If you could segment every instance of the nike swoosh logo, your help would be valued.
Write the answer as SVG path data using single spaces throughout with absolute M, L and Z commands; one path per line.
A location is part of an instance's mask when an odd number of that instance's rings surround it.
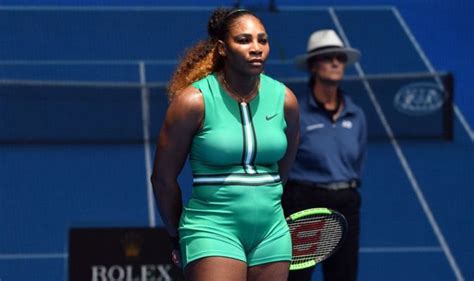
M 277 113 L 273 115 L 268 115 L 265 117 L 267 121 L 272 119 L 278 115 L 278 113 Z

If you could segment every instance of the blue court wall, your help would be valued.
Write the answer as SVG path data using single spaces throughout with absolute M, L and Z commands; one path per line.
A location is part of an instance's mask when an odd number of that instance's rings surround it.
M 311 0 L 276 0 L 276 5 L 307 5 L 330 6 L 387 5 L 396 6 L 423 50 L 431 62 L 434 69 L 442 71 L 452 71 L 455 76 L 455 101 L 472 127 L 474 123 L 474 99 L 471 92 L 471 81 L 473 73 L 472 67 L 474 60 L 471 50 L 474 43 L 474 34 L 470 29 L 474 12 L 474 1 L 465 0 L 446 1 L 442 0 Z M 174 6 L 186 5 L 199 6 L 204 5 L 208 6 L 231 5 L 237 1 L 231 0 L 116 0 L 112 1 L 102 0 L 0 0 L 0 5 L 5 6 L 17 5 L 52 6 L 60 6 L 64 5 L 77 6 Z M 241 4 L 257 7 L 266 6 L 267 0 L 241 0 Z M 295 42 L 295 44 L 305 44 L 305 42 Z

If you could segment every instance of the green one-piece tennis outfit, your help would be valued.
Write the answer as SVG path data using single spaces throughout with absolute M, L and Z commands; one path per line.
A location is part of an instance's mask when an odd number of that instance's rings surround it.
M 291 261 L 291 239 L 281 206 L 282 185 L 278 171 L 277 162 L 285 155 L 287 144 L 285 130 L 284 107 L 285 85 L 261 73 L 258 95 L 247 104 L 238 102 L 230 97 L 220 85 L 215 74 L 211 74 L 193 84 L 203 95 L 205 110 L 202 129 L 195 135 L 190 153 L 190 161 L 193 173 L 193 193 L 182 213 L 179 227 L 180 241 L 184 266 L 197 259 L 213 256 L 227 257 L 243 261 L 250 266 L 277 261 Z

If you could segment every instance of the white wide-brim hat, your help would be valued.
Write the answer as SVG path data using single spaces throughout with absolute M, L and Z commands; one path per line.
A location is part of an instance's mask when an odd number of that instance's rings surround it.
M 302 70 L 309 71 L 307 62 L 309 58 L 319 55 L 330 53 L 343 53 L 347 56 L 347 60 L 346 65 L 352 64 L 359 60 L 360 56 L 360 52 L 356 49 L 345 47 L 342 41 L 335 31 L 330 29 L 326 29 L 324 30 L 320 30 L 312 33 L 308 40 L 307 47 L 307 53 L 300 55 L 295 58 L 295 63 L 296 67 Z

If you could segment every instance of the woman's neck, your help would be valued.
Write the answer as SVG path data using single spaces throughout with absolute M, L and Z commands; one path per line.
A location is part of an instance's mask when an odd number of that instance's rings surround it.
M 247 102 L 257 95 L 260 79 L 260 75 L 251 76 L 245 75 L 240 75 L 229 71 L 224 69 L 223 71 L 219 73 L 219 78 L 221 83 L 231 95 L 236 99 L 242 102 Z

